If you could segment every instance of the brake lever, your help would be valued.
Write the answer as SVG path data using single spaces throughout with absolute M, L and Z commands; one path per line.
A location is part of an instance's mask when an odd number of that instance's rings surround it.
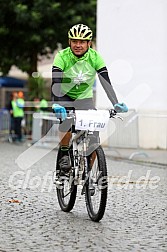
M 113 116 L 113 118 L 117 118 L 123 121 L 123 117 L 119 116 L 120 115 L 117 115 Z

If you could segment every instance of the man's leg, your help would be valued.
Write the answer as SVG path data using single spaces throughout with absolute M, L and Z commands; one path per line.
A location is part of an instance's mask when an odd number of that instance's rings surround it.
M 69 171 L 71 168 L 71 164 L 69 156 L 69 143 L 72 135 L 71 130 L 71 120 L 66 119 L 61 125 L 60 123 L 59 130 L 60 145 L 61 153 L 61 157 L 59 162 L 60 168 L 64 171 Z
M 20 141 L 22 135 L 21 130 L 21 118 L 20 117 L 16 117 L 15 120 L 15 130 L 16 140 Z
M 63 156 L 64 155 L 68 155 L 69 154 L 68 152 L 69 148 L 69 144 L 71 137 L 72 133 L 71 135 L 71 132 L 59 132 L 60 143 L 60 147 L 62 151 Z

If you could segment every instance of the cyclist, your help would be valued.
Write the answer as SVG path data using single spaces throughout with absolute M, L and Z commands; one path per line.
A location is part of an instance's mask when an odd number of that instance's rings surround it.
M 69 144 L 71 136 L 70 128 L 72 124 L 66 118 L 67 115 L 66 110 L 75 109 L 85 110 L 92 109 L 96 109 L 93 100 L 93 86 L 95 79 L 96 73 L 97 73 L 100 81 L 109 99 L 117 112 L 127 112 L 128 110 L 127 106 L 123 103 L 119 103 L 114 90 L 111 84 L 106 66 L 103 59 L 97 51 L 91 48 L 91 42 L 93 33 L 91 29 L 87 26 L 83 24 L 77 24 L 72 27 L 68 33 L 69 45 L 70 46 L 58 52 L 55 57 L 53 62 L 52 73 L 52 99 L 58 103 L 52 105 L 52 107 L 57 117 L 61 117 L 62 121 L 59 128 L 60 134 L 60 146 L 62 154 L 62 158 L 60 160 L 60 168 L 65 171 L 69 171 L 71 167 L 70 166 L 70 162 L 68 154 Z

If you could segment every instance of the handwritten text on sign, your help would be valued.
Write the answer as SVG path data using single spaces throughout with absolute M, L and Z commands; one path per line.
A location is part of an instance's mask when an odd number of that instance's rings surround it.
M 82 110 L 76 110 L 76 121 L 75 128 L 79 130 L 83 130 L 98 131 L 102 131 L 106 129 L 109 119 L 109 112 L 104 110 L 97 110 L 99 111 L 93 110 L 86 110 L 88 111 Z

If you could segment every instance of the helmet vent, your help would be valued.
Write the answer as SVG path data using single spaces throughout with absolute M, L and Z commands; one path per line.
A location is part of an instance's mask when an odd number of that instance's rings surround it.
M 87 26 L 82 24 L 76 24 L 78 25 L 74 25 L 69 31 L 68 34 L 68 38 L 71 39 L 75 39 L 88 40 L 88 41 L 92 39 L 92 33 L 91 29 Z

